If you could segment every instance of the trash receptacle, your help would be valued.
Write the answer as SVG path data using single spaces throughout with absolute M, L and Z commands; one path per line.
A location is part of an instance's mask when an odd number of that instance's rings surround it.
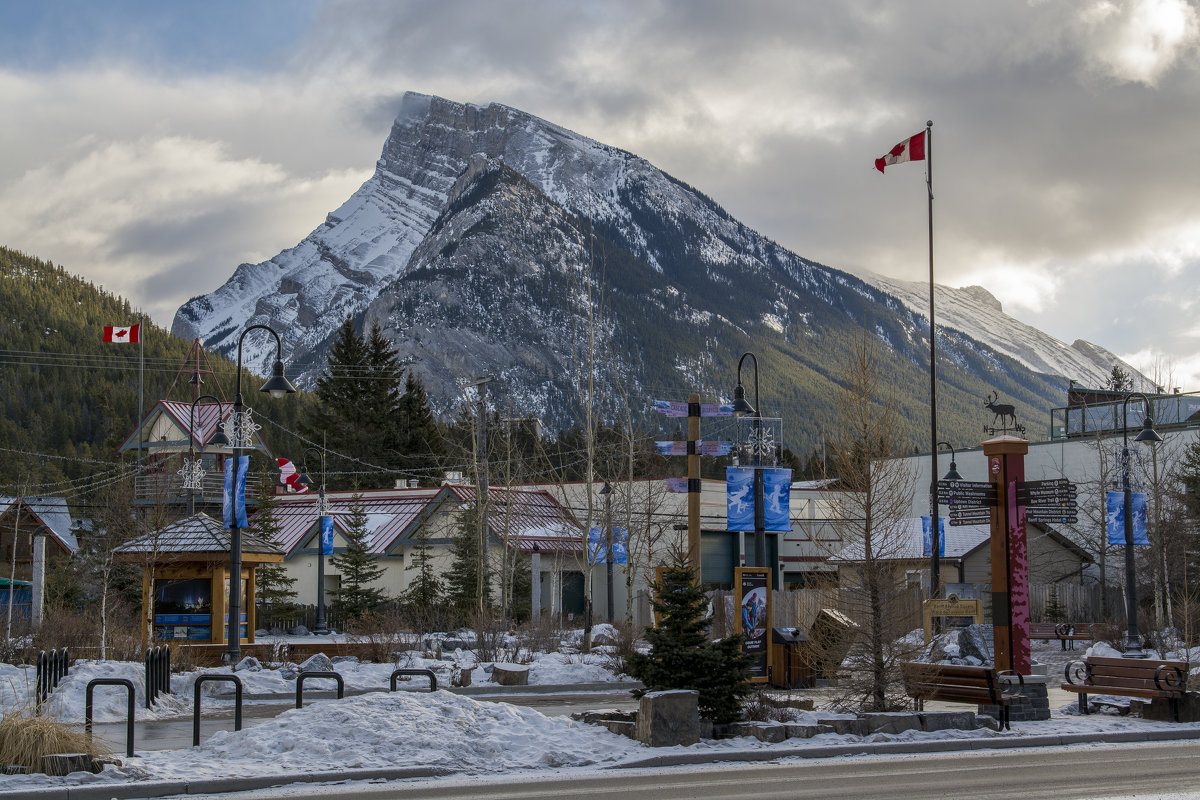
M 791 627 L 773 628 L 771 654 L 771 685 L 782 688 L 800 688 L 812 686 L 814 681 L 811 663 L 811 643 L 808 636 L 801 628 Z

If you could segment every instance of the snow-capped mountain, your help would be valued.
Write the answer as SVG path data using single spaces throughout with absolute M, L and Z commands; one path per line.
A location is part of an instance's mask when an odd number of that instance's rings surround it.
M 475 106 L 407 93 L 372 177 L 302 242 L 265 263 L 240 265 L 225 285 L 182 306 L 172 327 L 179 337 L 200 337 L 210 349 L 231 353 L 244 326 L 265 322 L 282 334 L 288 370 L 305 385 L 321 372 L 330 338 L 345 315 L 380 324 L 409 363 L 424 376 L 431 399 L 444 411 L 452 405 L 464 380 L 494 373 L 509 404 L 560 426 L 569 426 L 587 370 L 597 379 L 597 391 L 612 407 L 620 396 L 641 409 L 657 397 L 678 399 L 693 391 L 728 398 L 739 354 L 752 349 L 763 362 L 764 412 L 794 418 L 807 431 L 834 424 L 837 378 L 850 341 L 865 330 L 887 346 L 884 365 L 900 387 L 913 387 L 900 401 L 911 420 L 924 419 L 922 377 L 927 372 L 928 330 L 918 288 L 881 278 L 862 278 L 804 259 L 741 224 L 710 199 L 639 158 L 503 105 Z M 1102 351 L 1064 345 L 1002 314 L 995 300 L 980 289 L 939 290 L 939 352 L 949 360 L 939 377 L 947 425 L 976 430 L 969 416 L 989 390 L 1000 390 L 1031 420 L 1064 401 L 1067 378 L 1097 384 L 1111 367 Z M 245 362 L 265 372 L 274 343 L 248 336 Z

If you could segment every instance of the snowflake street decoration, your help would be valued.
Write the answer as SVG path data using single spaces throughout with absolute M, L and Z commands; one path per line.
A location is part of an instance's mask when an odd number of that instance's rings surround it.
M 255 423 L 252 418 L 252 409 L 248 407 L 242 412 L 231 414 L 222 427 L 233 448 L 249 449 L 254 447 L 255 433 L 263 427 Z
M 781 425 L 781 420 L 774 418 L 743 417 L 739 421 L 738 428 L 740 449 L 745 453 L 749 466 L 770 466 L 776 463 L 779 438 L 776 428 Z
M 198 458 L 193 461 L 192 460 L 184 459 L 182 468 L 177 472 L 183 479 L 183 489 L 193 490 L 202 488 L 202 484 L 205 473 L 202 467 L 201 459 Z

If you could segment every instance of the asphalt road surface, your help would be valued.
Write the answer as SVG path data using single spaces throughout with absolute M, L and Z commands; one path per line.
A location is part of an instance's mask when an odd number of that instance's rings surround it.
M 908 798 L 959 800 L 1028 800 L 1085 798 L 1096 800 L 1163 798 L 1178 800 L 1200 799 L 1200 742 L 1023 749 L 895 757 L 853 757 L 824 760 L 793 760 L 755 764 L 719 764 L 702 767 L 626 770 L 579 773 L 544 773 L 520 780 L 452 779 L 384 784 L 297 785 L 224 796 L 247 800 L 296 800 L 337 797 L 358 800 L 517 800 L 603 798 L 626 800 L 687 800 L 705 798 L 758 800 Z

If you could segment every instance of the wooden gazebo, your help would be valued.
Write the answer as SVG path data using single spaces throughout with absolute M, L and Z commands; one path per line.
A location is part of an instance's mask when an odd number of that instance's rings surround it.
M 230 544 L 229 532 L 222 529 L 220 522 L 203 513 L 198 513 L 118 546 L 113 553 L 118 560 L 140 564 L 143 572 L 143 620 L 152 621 L 154 638 L 160 640 L 183 639 L 195 644 L 222 644 L 227 642 Z M 243 530 L 241 537 L 243 595 L 241 605 L 241 642 L 253 644 L 255 629 L 255 568 L 258 563 L 281 563 L 285 555 L 280 548 Z

